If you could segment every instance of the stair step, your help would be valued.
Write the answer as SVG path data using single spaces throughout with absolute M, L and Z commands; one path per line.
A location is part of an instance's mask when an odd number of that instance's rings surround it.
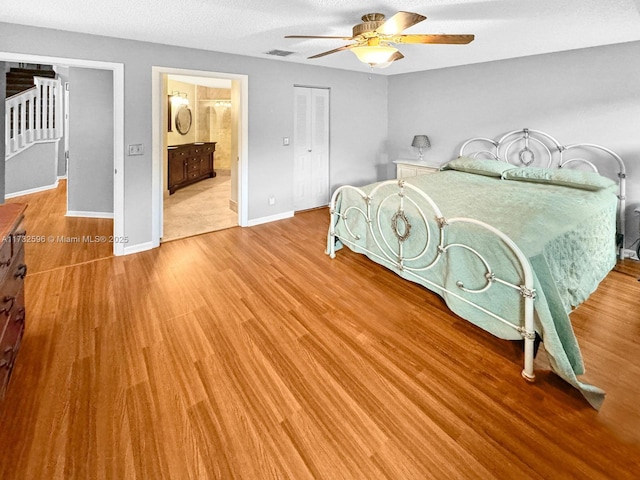
M 34 83 L 33 77 L 16 77 L 7 75 L 6 82 L 7 85 L 33 85 Z
M 35 77 L 20 77 L 22 76 L 17 77 L 7 74 L 7 78 L 6 79 L 7 83 L 22 84 L 33 84 L 33 78 Z
M 34 86 L 34 76 L 50 78 L 56 78 L 57 75 L 52 66 L 44 65 L 43 68 L 20 68 L 12 67 L 6 74 L 6 98 L 22 92 L 31 88 Z
M 14 78 L 31 78 L 36 77 L 55 78 L 56 76 L 55 72 L 50 73 L 47 71 L 34 71 L 34 73 L 22 72 L 15 72 L 9 71 L 6 76 L 10 76 Z
M 7 89 L 6 92 L 6 98 L 10 97 L 17 94 L 26 91 L 24 90 L 28 90 L 28 88 L 26 89 Z
M 23 81 L 32 81 L 34 77 L 35 78 L 39 75 L 29 75 L 17 74 L 9 72 L 7 72 L 6 77 L 7 81 L 14 81 L 18 82 Z M 43 77 L 47 78 L 56 78 L 47 75 Z
M 6 73 L 11 74 L 27 76 L 39 76 L 43 77 L 56 78 L 56 72 L 50 68 L 35 69 L 17 68 L 13 67 Z

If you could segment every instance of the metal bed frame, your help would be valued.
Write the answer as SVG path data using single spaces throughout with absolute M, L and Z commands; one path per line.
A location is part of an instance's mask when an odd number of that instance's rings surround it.
M 536 348 L 536 334 L 534 324 L 534 303 L 536 296 L 532 268 L 526 256 L 508 236 L 487 223 L 466 217 L 447 218 L 428 194 L 401 179 L 381 182 L 368 194 L 358 187 L 347 185 L 340 187 L 333 193 L 330 204 L 331 223 L 329 228 L 326 253 L 333 259 L 336 255 L 336 241 L 361 250 L 403 273 L 403 276 L 425 283 L 437 291 L 448 294 L 481 311 L 518 332 L 524 341 L 524 366 L 521 374 L 528 381 L 535 381 L 534 360 Z M 497 140 L 477 136 L 465 142 L 460 149 L 460 155 L 475 158 L 483 157 L 526 167 L 539 163 L 549 168 L 563 168 L 580 164 L 598 173 L 594 155 L 616 161 L 618 185 L 618 234 L 623 236 L 625 224 L 625 191 L 626 169 L 621 157 L 609 149 L 595 144 L 574 144 L 563 146 L 551 136 L 543 132 L 526 128 L 509 132 Z M 509 282 L 492 269 L 490 263 L 473 246 L 449 242 L 447 231 L 453 224 L 473 224 L 490 232 L 514 254 L 521 272 L 518 282 Z M 482 288 L 468 289 L 461 280 L 455 284 L 460 291 L 454 291 L 419 275 L 433 268 L 452 249 L 463 249 L 475 256 L 481 261 L 485 270 Z M 523 317 L 518 325 L 462 296 L 460 290 L 472 294 L 486 294 L 496 283 L 506 286 L 517 292 L 516 301 L 523 302 Z M 426 241 L 417 254 L 405 258 L 404 243 L 411 235 L 412 223 L 422 222 L 426 228 Z M 356 243 L 361 237 L 361 233 L 352 231 L 346 220 L 352 215 L 360 215 L 365 221 L 368 232 L 381 253 L 374 252 Z M 362 204 L 339 211 L 337 207 L 341 194 L 348 190 L 355 191 L 362 200 Z M 383 218 L 383 206 L 390 202 L 397 202 L 397 208 L 391 218 Z M 397 192 L 381 197 L 380 190 L 389 185 L 397 185 Z M 408 218 L 404 209 L 410 204 L 418 214 L 418 218 Z M 434 258 L 425 258 L 432 242 L 437 242 Z M 335 226 L 342 221 L 347 235 L 337 235 Z M 466 153 L 473 144 L 489 146 L 471 153 Z M 427 204 L 432 210 L 430 217 L 436 222 L 430 224 L 424 208 Z M 393 236 L 385 236 L 382 224 L 390 225 Z M 567 152 L 580 152 L 587 156 L 567 158 Z M 421 259 L 425 264 L 419 267 L 409 266 L 407 262 L 413 265 Z M 620 259 L 623 254 L 623 237 L 620 237 Z M 379 201 L 377 209 L 372 206 L 374 198 Z M 437 225 L 437 231 L 432 231 L 431 225 Z

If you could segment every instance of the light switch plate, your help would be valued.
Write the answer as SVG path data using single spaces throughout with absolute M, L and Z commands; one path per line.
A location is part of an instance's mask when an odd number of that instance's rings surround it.
M 289 137 L 283 137 L 283 146 L 289 146 L 290 142 Z
M 128 147 L 128 154 L 129 156 L 142 155 L 144 154 L 144 149 L 143 144 L 129 144 Z

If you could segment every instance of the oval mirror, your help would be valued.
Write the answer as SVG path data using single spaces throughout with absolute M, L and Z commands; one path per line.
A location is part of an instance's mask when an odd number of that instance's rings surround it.
M 186 135 L 189 131 L 191 127 L 192 121 L 192 115 L 191 111 L 189 107 L 183 104 L 178 110 L 175 116 L 175 125 L 178 132 L 182 135 Z

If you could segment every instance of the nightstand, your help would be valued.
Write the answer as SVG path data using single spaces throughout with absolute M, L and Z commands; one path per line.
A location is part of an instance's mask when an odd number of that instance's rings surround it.
M 396 178 L 405 178 L 414 176 L 434 173 L 438 171 L 439 167 L 434 165 L 430 165 L 423 162 L 408 160 L 395 160 L 396 168 Z

